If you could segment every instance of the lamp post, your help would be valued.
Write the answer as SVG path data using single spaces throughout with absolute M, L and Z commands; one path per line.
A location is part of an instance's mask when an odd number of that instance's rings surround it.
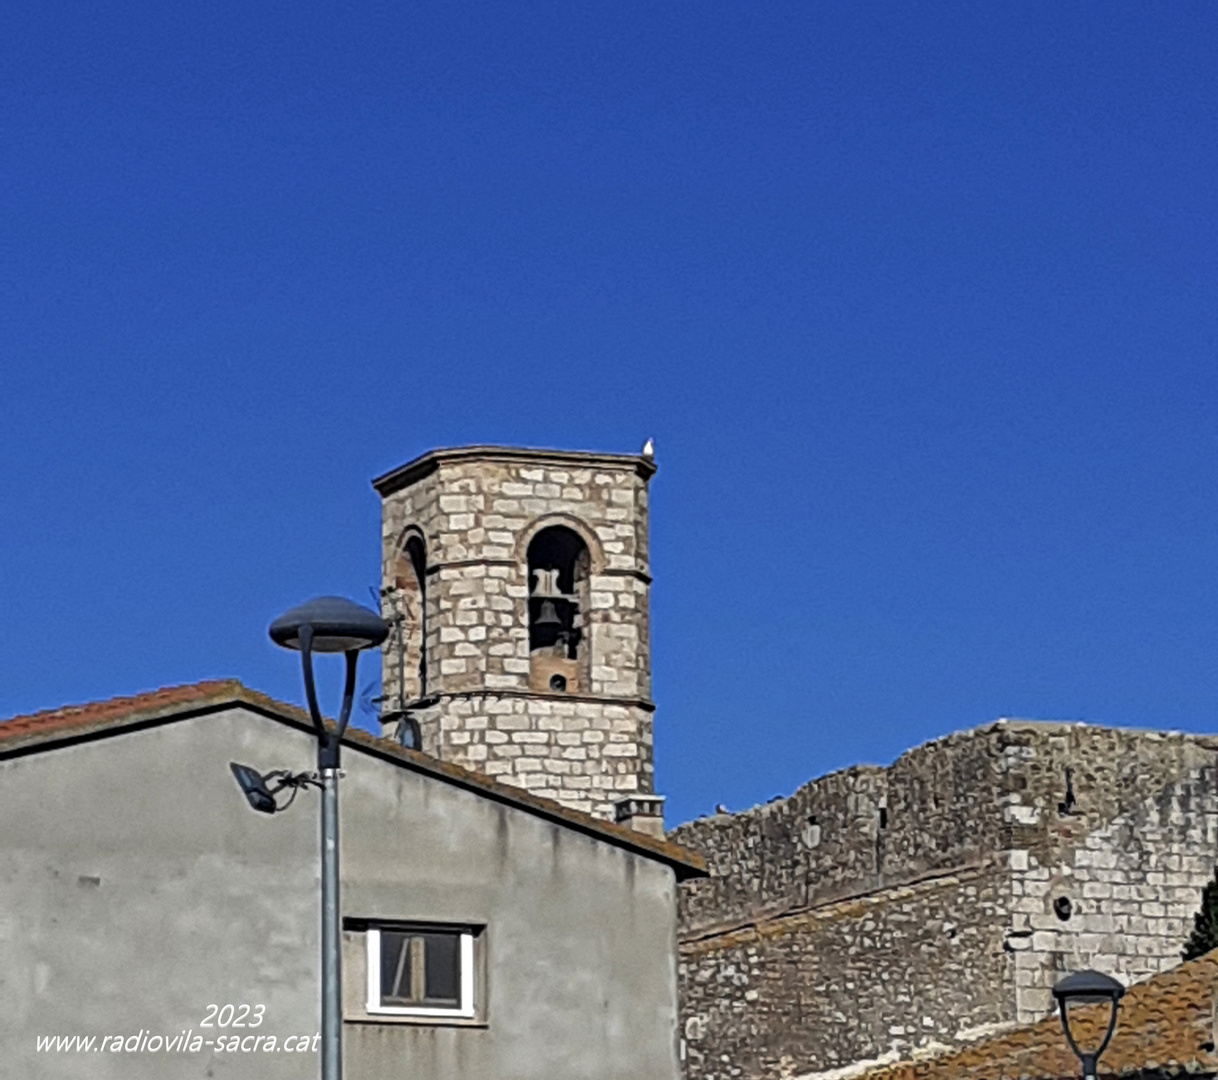
M 318 597 L 289 611 L 272 622 L 268 632 L 274 643 L 300 652 L 307 699 L 318 742 L 318 768 L 322 789 L 321 807 L 321 1080 L 342 1080 L 341 1031 L 341 983 L 338 828 L 338 787 L 341 739 L 349 720 L 355 691 L 358 655 L 361 650 L 379 646 L 387 636 L 387 627 L 379 615 L 342 597 Z M 318 705 L 313 670 L 313 653 L 345 653 L 346 669 L 341 713 L 335 728 L 327 729 Z
M 1067 1041 L 1081 1063 L 1084 1080 L 1096 1080 L 1098 1060 L 1111 1039 L 1115 1028 L 1119 1002 L 1125 991 L 1124 986 L 1115 978 L 1093 970 L 1085 970 L 1066 977 L 1055 985 L 1052 992 L 1058 1004 Z M 1095 1049 L 1080 1047 L 1072 1030 L 1069 1015 L 1069 1004 L 1092 1004 L 1106 1002 L 1111 1004 L 1106 1033 Z

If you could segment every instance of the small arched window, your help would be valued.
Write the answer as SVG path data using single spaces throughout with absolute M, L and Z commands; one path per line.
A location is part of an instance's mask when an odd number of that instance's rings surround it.
M 416 533 L 411 533 L 402 545 L 394 565 L 391 581 L 383 591 L 383 614 L 391 627 L 393 652 L 385 673 L 385 712 L 399 712 L 427 694 L 426 629 L 426 558 L 423 538 Z
M 590 651 L 586 630 L 589 610 L 590 556 L 586 543 L 574 530 L 557 524 L 540 530 L 528 546 L 530 686 L 533 690 L 561 693 L 586 691 L 589 685 Z

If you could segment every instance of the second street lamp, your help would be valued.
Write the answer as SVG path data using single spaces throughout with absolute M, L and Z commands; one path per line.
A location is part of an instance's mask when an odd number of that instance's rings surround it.
M 1111 1039 L 1115 1029 L 1119 1002 L 1125 991 L 1124 986 L 1115 978 L 1093 970 L 1086 970 L 1069 976 L 1057 983 L 1052 991 L 1060 1010 L 1063 1028 L 1069 1045 L 1080 1061 L 1084 1080 L 1095 1080 L 1098 1060 Z M 1081 1033 L 1073 1030 L 1069 1013 L 1070 1004 L 1097 1004 L 1107 1002 L 1110 1006 L 1106 1030 L 1101 1039 L 1097 1032 L 1080 1046 Z
M 321 802 L 321 1080 L 342 1080 L 341 1029 L 341 987 L 338 826 L 338 786 L 341 740 L 349 720 L 355 691 L 358 655 L 361 650 L 376 647 L 384 641 L 389 630 L 379 615 L 342 597 L 318 597 L 289 611 L 272 622 L 268 632 L 275 643 L 300 652 L 307 700 L 318 743 L 318 770 L 323 791 Z M 345 653 L 346 667 L 342 706 L 337 724 L 328 729 L 318 706 L 313 669 L 313 653 Z

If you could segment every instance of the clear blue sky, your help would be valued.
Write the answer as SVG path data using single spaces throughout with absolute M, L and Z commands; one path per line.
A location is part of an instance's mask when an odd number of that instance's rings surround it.
M 849 762 L 889 760 L 914 743 L 1006 714 L 1218 731 L 1218 228 L 1218 7 L 1212 4 L 802 3 L 91 4 L 17 1 L 0 7 L 0 716 L 205 678 L 233 676 L 283 699 L 301 700 L 298 669 L 265 638 L 271 617 L 316 592 L 364 598 L 378 575 L 379 505 L 368 479 L 436 445 L 496 442 L 633 452 L 654 434 L 660 471 L 653 485 L 654 649 L 658 774 L 673 821 L 762 800 Z

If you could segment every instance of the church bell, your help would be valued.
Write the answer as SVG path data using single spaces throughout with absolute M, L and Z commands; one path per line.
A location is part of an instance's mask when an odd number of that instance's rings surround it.
M 538 627 L 561 627 L 562 623 L 557 614 L 555 606 L 553 601 L 546 599 L 541 602 L 539 614 L 535 624 Z

